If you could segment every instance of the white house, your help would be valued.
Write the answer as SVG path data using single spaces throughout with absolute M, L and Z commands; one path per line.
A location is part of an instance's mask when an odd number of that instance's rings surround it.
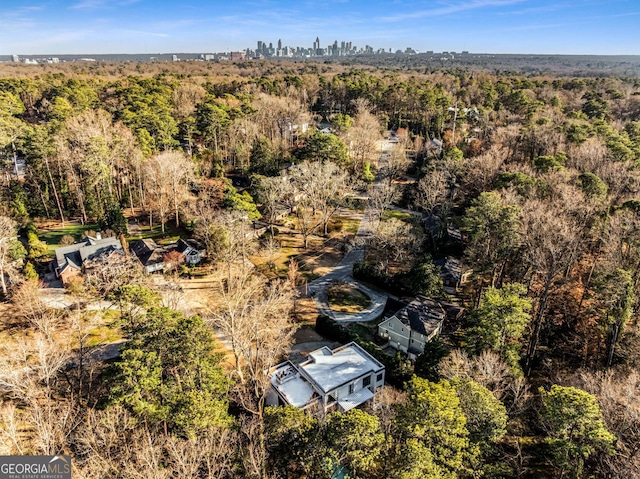
M 418 297 L 391 317 L 381 322 L 378 326 L 378 336 L 389 340 L 389 345 L 395 349 L 405 352 L 410 359 L 415 359 L 418 355 L 423 353 L 425 345 L 440 333 L 445 317 L 445 311 L 438 302 L 424 297 Z
M 385 367 L 356 343 L 352 342 L 332 350 L 326 347 L 310 352 L 307 360 L 297 365 L 288 360 L 268 370 L 271 387 L 266 399 L 266 405 L 289 405 L 301 408 L 316 407 L 325 414 L 334 410 L 345 412 L 366 402 L 373 398 L 377 389 L 384 386 Z

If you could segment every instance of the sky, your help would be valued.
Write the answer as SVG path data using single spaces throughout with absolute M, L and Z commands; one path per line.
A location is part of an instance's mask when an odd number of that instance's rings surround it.
M 317 35 L 323 47 L 335 41 L 351 41 L 354 45 L 397 50 L 411 47 L 419 51 L 468 51 L 476 53 L 597 54 L 640 54 L 640 0 L 611 0 L 607 1 L 571 0 L 436 0 L 411 1 L 389 0 L 225 0 L 0 0 L 0 55 L 142 53 L 211 53 L 255 48 L 258 39 L 276 45 L 280 38 L 284 45 L 311 47 Z

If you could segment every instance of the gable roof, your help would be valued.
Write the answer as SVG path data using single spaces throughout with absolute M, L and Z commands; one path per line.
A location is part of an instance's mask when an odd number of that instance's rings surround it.
M 130 249 L 140 261 L 145 266 L 152 264 L 158 263 L 163 261 L 162 254 L 158 251 L 159 247 L 153 239 L 142 239 L 130 242 Z
M 158 246 L 153 239 L 142 239 L 140 240 L 132 241 L 130 244 L 130 249 L 135 255 L 139 257 L 155 250 Z
M 180 253 L 187 254 L 193 251 L 197 252 L 201 249 L 199 244 L 195 240 L 191 239 L 185 240 L 181 238 L 176 242 L 176 248 Z
M 71 267 L 80 270 L 85 260 L 94 258 L 106 253 L 116 250 L 122 250 L 122 246 L 120 242 L 117 238 L 110 238 L 98 239 L 90 237 L 86 237 L 79 242 L 72 245 L 59 247 L 55 249 L 57 267 L 60 272 L 67 267 Z
M 434 264 L 441 267 L 442 272 L 441 277 L 446 281 L 456 282 L 460 282 L 464 274 L 465 273 L 471 270 L 471 268 L 465 267 L 459 259 L 448 256 L 446 258 L 440 259 L 434 261 Z
M 436 301 L 425 297 L 418 297 L 411 302 L 395 314 L 395 317 L 411 330 L 426 336 L 431 334 L 445 318 L 445 312 L 441 305 Z

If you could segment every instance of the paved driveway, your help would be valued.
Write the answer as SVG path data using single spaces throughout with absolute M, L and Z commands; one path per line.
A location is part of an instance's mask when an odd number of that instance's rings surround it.
M 347 252 L 341 262 L 328 273 L 308 284 L 308 292 L 314 298 L 320 313 L 328 316 L 339 322 L 365 322 L 374 320 L 381 316 L 384 310 L 388 296 L 382 293 L 367 287 L 353 278 L 353 265 L 364 259 L 364 244 L 366 240 L 372 233 L 375 215 L 368 206 L 364 213 L 351 250 Z M 351 314 L 333 311 L 330 307 L 326 292 L 333 282 L 342 282 L 351 284 L 365 293 L 372 300 L 369 307 L 360 312 Z M 377 178 L 375 182 L 379 184 L 381 179 Z

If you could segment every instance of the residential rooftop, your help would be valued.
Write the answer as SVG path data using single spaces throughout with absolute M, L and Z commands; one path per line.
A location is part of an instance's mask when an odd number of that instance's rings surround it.
M 272 386 L 285 400 L 289 405 L 304 408 L 330 393 L 334 394 L 337 389 L 355 381 L 362 377 L 372 374 L 379 374 L 384 371 L 384 366 L 358 345 L 353 342 L 332 350 L 327 347 L 321 348 L 310 353 L 307 360 L 297 365 L 290 361 L 286 361 L 270 369 L 269 375 Z M 373 391 L 366 387 L 339 398 L 339 403 L 343 410 L 348 410 L 359 405 L 373 397 Z
M 445 312 L 440 303 L 431 299 L 424 297 L 418 297 L 411 302 L 395 314 L 396 318 L 406 325 L 410 327 L 410 329 L 426 336 L 429 336 L 438 328 L 445 317 Z
M 312 398 L 315 391 L 312 386 L 305 378 L 301 377 L 294 364 L 289 361 L 280 364 L 271 370 L 271 382 L 273 387 L 277 389 L 290 405 L 301 408 L 307 405 Z
M 88 236 L 81 241 L 72 245 L 58 247 L 55 251 L 58 268 L 60 271 L 68 264 L 80 270 L 84 261 L 114 250 L 122 250 L 122 246 L 119 239 L 111 237 L 105 238 L 95 238 Z
M 333 350 L 324 347 L 309 353 L 309 359 L 298 365 L 299 370 L 310 380 L 316 384 L 322 391 L 328 392 L 339 386 L 369 373 L 383 370 L 384 366 L 359 346 L 353 342 Z

